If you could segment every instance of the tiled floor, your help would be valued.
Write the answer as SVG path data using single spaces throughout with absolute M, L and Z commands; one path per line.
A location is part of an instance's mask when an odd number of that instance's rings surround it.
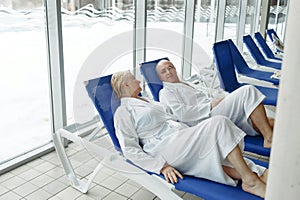
M 45 199 L 56 200 L 101 200 L 99 199 L 108 200 L 153 200 L 151 199 L 158 200 L 159 198 L 140 185 L 107 168 L 100 171 L 95 178 L 87 194 L 83 194 L 75 189 L 69 184 L 63 169 L 55 151 L 48 154 L 0 176 L 0 200 L 13 200 L 17 199 L 30 200 L 41 200 Z M 80 145 L 72 143 L 66 149 L 68 155 L 77 175 L 86 181 L 87 179 L 98 163 L 98 161 L 93 155 Z M 96 143 L 109 149 L 113 149 L 108 136 L 101 137 Z M 199 200 L 199 198 L 187 193 L 176 191 L 174 191 L 184 199 Z
M 106 200 L 148 200 L 153 199 L 158 200 L 159 198 L 140 185 L 107 168 L 100 171 L 94 179 L 87 194 L 83 194 L 72 187 L 69 183 L 55 151 L 48 154 L 0 176 L 0 200 L 13 200 L 17 199 L 28 200 L 41 200 L 45 199 L 56 200 Z M 82 179 L 87 180 L 89 176 L 99 162 L 94 156 L 83 147 L 72 142 L 67 148 L 66 151 L 77 175 Z M 97 140 L 98 144 L 109 149 L 113 149 L 113 148 L 107 135 Z M 190 194 L 177 191 L 175 192 L 184 198 L 182 199 L 201 199 Z

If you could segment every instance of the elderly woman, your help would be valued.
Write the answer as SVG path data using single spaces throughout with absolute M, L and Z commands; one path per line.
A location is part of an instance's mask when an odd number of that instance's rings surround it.
M 183 178 L 182 174 L 204 178 L 221 183 L 229 185 L 236 186 L 238 180 L 242 180 L 242 186 L 243 190 L 264 198 L 265 193 L 267 173 L 268 170 L 263 167 L 256 165 L 249 159 L 243 158 L 239 144 L 243 145 L 244 132 L 233 124 L 229 119 L 223 116 L 218 116 L 212 117 L 192 127 L 178 121 L 176 117 L 171 113 L 169 108 L 158 102 L 151 102 L 139 96 L 141 91 L 140 82 L 128 71 L 115 73 L 112 77 L 111 84 L 116 95 L 120 98 L 121 102 L 114 115 L 114 119 L 116 134 L 121 146 L 124 156 L 132 162 L 146 170 L 157 173 L 162 173 L 167 181 L 173 183 L 177 182 L 178 178 Z
M 274 119 L 268 119 L 262 102 L 265 97 L 260 91 L 253 86 L 249 85 L 239 88 L 222 99 L 217 99 L 213 101 L 204 94 L 201 90 L 197 89 L 195 85 L 181 81 L 178 76 L 174 66 L 169 60 L 161 60 L 156 67 L 156 71 L 159 77 L 163 82 L 164 88 L 159 92 L 161 102 L 168 105 L 172 110 L 172 111 L 179 119 L 179 120 L 184 122 L 191 126 L 197 124 L 201 121 L 207 119 L 212 116 L 223 115 L 227 117 L 247 134 L 252 136 L 262 134 L 264 138 L 264 147 L 271 148 L 273 131 Z

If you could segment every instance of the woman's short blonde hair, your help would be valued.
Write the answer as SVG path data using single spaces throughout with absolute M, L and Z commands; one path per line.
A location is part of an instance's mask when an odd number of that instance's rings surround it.
M 114 73 L 112 76 L 111 81 L 111 85 L 117 97 L 120 98 L 123 96 L 122 87 L 122 83 L 128 79 L 131 74 L 132 73 L 128 70 L 124 71 L 122 71 Z

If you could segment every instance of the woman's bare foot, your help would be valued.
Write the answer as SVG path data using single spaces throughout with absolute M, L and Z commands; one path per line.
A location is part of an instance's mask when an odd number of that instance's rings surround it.
M 253 179 L 247 181 L 243 181 L 242 185 L 242 189 L 245 191 L 250 193 L 262 197 L 260 198 L 264 198 L 265 197 L 266 185 L 256 174 L 254 174 Z
M 265 184 L 267 183 L 268 173 L 268 169 L 266 169 L 263 174 L 259 177 Z

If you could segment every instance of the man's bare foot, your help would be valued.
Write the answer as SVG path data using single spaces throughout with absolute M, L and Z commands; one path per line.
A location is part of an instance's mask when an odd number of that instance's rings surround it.
M 263 143 L 264 148 L 271 148 L 272 146 L 272 140 L 264 139 L 264 145 Z
M 242 189 L 245 191 L 250 193 L 262 197 L 260 198 L 264 198 L 265 197 L 266 185 L 256 174 L 255 176 L 257 177 L 251 181 L 245 182 L 247 181 L 243 181 L 242 185 Z
M 267 183 L 268 173 L 268 169 L 266 169 L 263 174 L 259 177 L 265 184 Z
M 268 117 L 268 121 L 272 129 L 274 128 L 274 124 L 275 122 L 274 118 Z

